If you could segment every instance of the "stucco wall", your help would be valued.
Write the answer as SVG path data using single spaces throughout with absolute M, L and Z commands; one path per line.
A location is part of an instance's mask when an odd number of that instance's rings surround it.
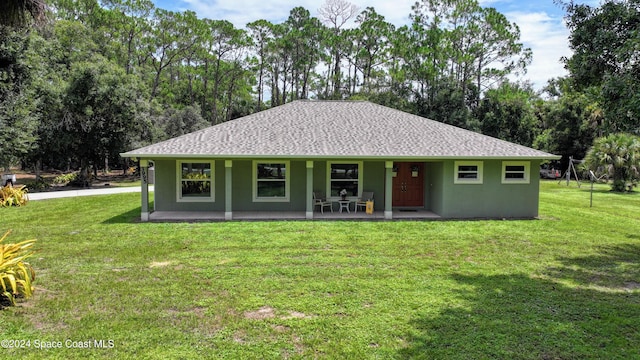
M 306 161 L 290 161 L 290 196 L 288 202 L 253 202 L 253 179 L 252 168 L 253 164 L 252 160 L 233 160 L 233 186 L 232 205 L 233 211 L 305 211 L 306 207 Z M 276 159 L 272 162 L 278 162 Z
M 425 203 L 425 208 L 437 214 L 441 215 L 443 211 L 443 194 L 442 190 L 444 182 L 443 166 L 443 162 L 435 162 L 431 163 L 428 163 L 426 167 L 426 179 L 427 183 L 425 188 L 429 194 L 428 199 Z
M 532 218 L 538 215 L 539 188 L 538 161 L 531 161 L 529 184 L 502 184 L 502 161 L 496 160 L 484 160 L 483 184 L 454 184 L 454 161 L 445 161 L 443 165 L 442 210 L 434 211 L 443 217 L 450 218 Z
M 539 161 L 531 161 L 529 184 L 501 184 L 502 160 L 484 160 L 483 184 L 454 184 L 454 160 L 425 162 L 425 208 L 445 218 L 530 218 L 538 216 L 539 180 L 538 173 Z M 306 211 L 306 161 L 298 160 L 290 161 L 290 202 L 253 202 L 252 160 L 233 160 L 233 184 L 232 203 L 233 211 Z M 216 159 L 215 164 L 215 202 L 177 202 L 176 160 L 155 160 L 155 210 L 160 211 L 225 211 L 225 168 L 223 159 Z M 384 210 L 385 180 L 385 161 L 363 161 L 363 191 L 374 191 L 375 208 L 378 212 Z M 319 160 L 314 162 L 314 170 L 313 190 L 327 191 L 327 161 Z
M 385 199 L 385 176 L 386 170 L 384 161 L 365 161 L 363 165 L 364 169 L 363 191 L 374 191 L 374 210 L 379 211 L 384 211 Z
M 224 211 L 225 196 L 224 185 L 224 161 L 215 161 L 215 177 L 214 181 L 215 195 L 215 202 L 177 202 L 177 185 L 176 160 L 155 160 L 155 174 L 154 195 L 155 207 L 156 211 Z

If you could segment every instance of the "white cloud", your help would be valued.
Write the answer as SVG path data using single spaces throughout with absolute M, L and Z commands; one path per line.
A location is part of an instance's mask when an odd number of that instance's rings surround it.
M 246 24 L 261 19 L 266 19 L 277 24 L 287 18 L 291 9 L 296 6 L 302 6 L 312 11 L 305 3 L 310 1 L 301 1 L 299 5 L 292 5 L 291 0 L 281 0 L 269 1 L 267 5 L 261 1 L 251 0 L 217 1 L 199 0 L 183 0 L 190 5 L 188 7 L 196 12 L 200 18 L 221 19 L 230 21 L 237 27 L 245 28 Z
M 288 0 L 272 0 L 267 2 L 255 0 L 214 1 L 202 0 L 182 0 L 188 5 L 184 7 L 196 12 L 200 18 L 223 19 L 230 21 L 237 27 L 244 27 L 248 23 L 260 19 L 266 19 L 274 23 L 284 22 L 293 8 L 299 6 L 309 10 L 312 16 L 318 16 L 318 10 L 325 1 L 303 0 L 294 1 Z M 370 0 L 353 0 L 352 3 L 360 7 L 361 11 L 369 6 L 375 8 L 377 12 L 385 17 L 387 21 L 399 26 L 408 23 L 408 17 L 415 0 L 399 0 L 392 2 L 377 3 L 373 4 Z
M 524 78 L 531 81 L 536 89 L 543 87 L 549 79 L 561 76 L 565 76 L 567 73 L 560 59 L 564 56 L 570 56 L 571 52 L 568 46 L 568 42 L 569 30 L 565 27 L 561 17 L 554 17 L 544 12 L 527 13 L 521 12 L 512 12 L 504 14 L 509 20 L 516 23 L 519 27 L 521 31 L 521 41 L 528 47 L 532 48 L 533 59 Z

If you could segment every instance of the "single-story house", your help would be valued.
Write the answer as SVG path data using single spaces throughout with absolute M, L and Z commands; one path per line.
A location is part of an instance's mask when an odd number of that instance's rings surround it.
M 535 218 L 538 214 L 539 192 L 538 170 L 541 161 L 560 158 L 554 155 L 365 101 L 322 101 L 300 100 L 124 153 L 123 157 L 139 159 L 142 171 L 142 220 L 167 219 L 225 219 L 262 218 L 307 218 L 354 216 L 365 217 L 398 218 L 411 213 L 440 218 Z M 147 169 L 152 162 L 155 174 L 153 210 L 149 208 Z M 373 214 L 365 214 L 364 208 L 356 209 L 354 203 L 364 192 L 373 200 Z M 352 202 L 340 206 L 341 192 Z M 316 198 L 324 200 L 326 207 L 315 207 Z

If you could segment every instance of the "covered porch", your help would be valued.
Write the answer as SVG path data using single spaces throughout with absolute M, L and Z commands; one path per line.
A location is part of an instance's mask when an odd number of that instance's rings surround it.
M 205 197 L 194 203 L 192 198 L 188 198 L 189 203 L 185 203 L 185 199 L 180 199 L 180 183 L 185 181 L 179 177 L 182 162 L 156 162 L 156 170 L 160 169 L 160 185 L 156 186 L 153 209 L 149 207 L 149 159 L 140 159 L 141 179 L 142 221 L 206 221 L 229 220 L 300 220 L 304 219 L 337 220 L 430 219 L 439 218 L 439 215 L 420 204 L 397 204 L 391 199 L 395 196 L 393 186 L 397 170 L 394 166 L 394 161 L 359 161 L 330 163 L 326 161 L 283 161 L 278 168 L 282 170 L 282 176 L 276 179 L 286 186 L 282 186 L 286 199 L 281 200 L 269 198 L 267 200 L 256 198 L 256 188 L 251 199 L 251 179 L 251 171 L 259 170 L 261 163 L 254 160 L 217 160 L 217 169 L 214 160 L 203 160 L 207 170 L 213 174 L 206 181 L 212 184 L 208 189 Z M 334 196 L 328 200 L 332 203 L 333 212 L 326 208 L 321 213 L 314 198 L 317 189 L 333 189 L 333 180 L 341 188 L 353 184 L 347 199 L 350 211 L 341 211 L 340 199 Z M 363 168 L 367 168 L 368 175 L 366 188 L 375 191 L 377 201 L 373 214 L 367 214 L 363 206 L 355 212 L 356 195 L 363 194 L 364 182 L 362 175 Z M 345 183 L 341 178 L 334 180 L 334 166 L 340 170 L 344 167 L 353 165 L 358 169 L 352 173 L 357 177 L 349 178 Z M 422 186 L 415 196 L 421 199 L 424 195 Z M 290 176 L 302 180 L 292 184 Z M 217 191 L 219 201 L 214 203 L 213 198 Z M 416 209 L 398 209 L 412 206 Z M 177 192 L 178 200 L 172 199 Z M 179 174 L 173 179 L 172 174 Z M 253 178 L 255 184 L 256 173 Z M 421 176 L 419 181 L 424 182 Z

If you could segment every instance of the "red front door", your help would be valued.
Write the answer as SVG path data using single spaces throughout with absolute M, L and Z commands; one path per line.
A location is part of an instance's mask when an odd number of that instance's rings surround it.
M 396 162 L 393 167 L 397 169 L 397 175 L 393 178 L 392 191 L 392 207 L 424 207 L 424 163 Z

